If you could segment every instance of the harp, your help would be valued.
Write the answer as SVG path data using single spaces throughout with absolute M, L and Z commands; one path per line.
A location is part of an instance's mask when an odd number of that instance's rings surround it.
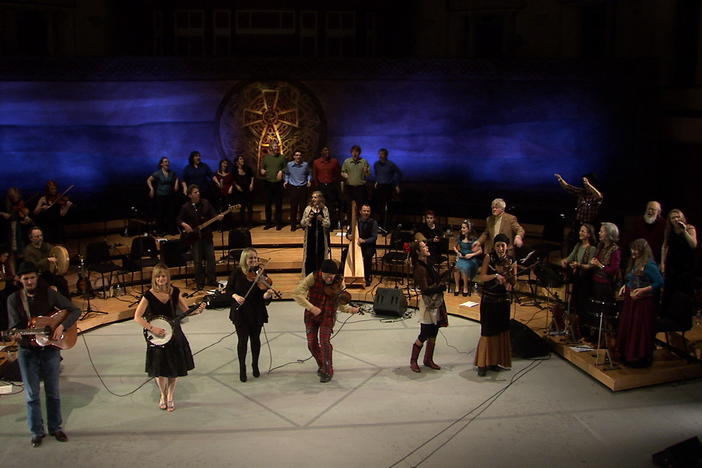
M 359 237 L 358 224 L 358 219 L 357 206 L 355 201 L 352 201 L 351 232 L 351 236 L 345 263 L 344 268 L 344 279 L 346 284 L 349 285 L 360 282 L 364 283 L 364 269 L 362 253 L 361 249 L 357 242 Z

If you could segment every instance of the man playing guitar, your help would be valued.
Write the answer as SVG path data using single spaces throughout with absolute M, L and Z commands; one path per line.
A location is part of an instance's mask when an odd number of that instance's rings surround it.
M 49 345 L 43 347 L 33 346 L 23 339 L 20 343 L 18 357 L 27 407 L 27 417 L 29 428 L 32 434 L 31 443 L 33 447 L 39 447 L 45 434 L 40 401 L 40 380 L 44 379 L 49 434 L 54 436 L 59 442 L 66 442 L 68 439 L 62 428 L 61 406 L 59 388 L 60 349 L 50 344 L 51 340 L 61 340 L 65 330 L 71 327 L 77 320 L 81 310 L 63 296 L 39 281 L 38 268 L 32 262 L 25 262 L 20 265 L 18 273 L 23 288 L 13 293 L 8 299 L 9 326 L 11 330 L 17 328 L 26 328 L 32 318 L 51 314 L 56 309 L 64 309 L 68 312 L 62 322 L 53 329 Z M 14 334 L 12 338 L 19 341 L 19 334 Z
M 177 220 L 178 225 L 185 233 L 197 235 L 197 239 L 192 244 L 192 255 L 195 268 L 195 277 L 198 290 L 203 288 L 206 280 L 206 285 L 217 287 L 216 276 L 216 264 L 212 232 L 211 228 L 207 227 L 195 233 L 195 228 L 211 218 L 223 219 L 224 214 L 217 215 L 211 204 L 205 199 L 201 198 L 199 187 L 194 184 L 188 186 L 187 193 L 190 200 L 181 207 Z

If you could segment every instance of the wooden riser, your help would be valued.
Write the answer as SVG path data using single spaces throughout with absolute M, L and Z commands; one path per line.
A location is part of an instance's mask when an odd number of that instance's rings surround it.
M 540 336 L 548 341 L 553 351 L 613 391 L 618 391 L 702 377 L 702 363 L 689 359 L 684 359 L 663 348 L 656 349 L 652 366 L 644 369 L 636 369 L 619 366 L 615 369 L 611 369 L 603 364 L 605 360 L 605 351 L 600 349 L 599 360 L 593 356 L 594 352 L 575 352 L 563 336 L 553 336 L 546 333 L 547 320 L 551 318 L 546 312 L 535 307 L 520 306 L 516 305 L 513 309 L 512 317 L 528 326 Z M 479 322 L 480 318 L 479 306 L 472 307 L 458 306 L 455 314 Z M 702 329 L 698 327 L 687 334 L 696 335 L 702 333 Z M 470 299 L 475 302 L 481 302 L 477 295 Z M 658 338 L 663 339 L 662 333 Z

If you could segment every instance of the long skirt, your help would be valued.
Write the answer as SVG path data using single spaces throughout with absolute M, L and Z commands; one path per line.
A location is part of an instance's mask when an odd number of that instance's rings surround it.
M 624 363 L 628 363 L 638 366 L 648 366 L 652 362 L 655 332 L 654 328 L 655 312 L 655 300 L 652 296 L 634 300 L 629 297 L 627 292 L 622 312 L 620 316 L 617 338 L 617 346 L 620 358 Z

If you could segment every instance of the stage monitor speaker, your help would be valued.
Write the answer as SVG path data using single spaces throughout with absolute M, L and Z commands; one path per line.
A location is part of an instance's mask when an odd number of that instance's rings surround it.
M 510 333 L 512 350 L 512 354 L 524 358 L 531 358 L 544 356 L 549 354 L 549 344 L 527 326 L 513 319 L 510 322 Z
M 662 451 L 652 455 L 652 460 L 655 466 L 670 468 L 683 468 L 702 467 L 702 445 L 697 437 L 693 437 L 669 447 Z
M 169 267 L 185 266 L 185 260 L 184 253 L 187 250 L 180 239 L 174 239 L 172 240 L 162 241 L 160 244 L 160 261 L 165 265 Z
M 401 289 L 396 288 L 377 288 L 373 306 L 375 315 L 384 315 L 402 317 L 407 309 L 407 301 Z

